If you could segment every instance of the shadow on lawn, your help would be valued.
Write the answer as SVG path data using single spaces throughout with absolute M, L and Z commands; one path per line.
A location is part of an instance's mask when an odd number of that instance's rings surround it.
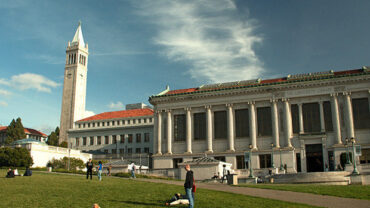
M 138 205 L 153 206 L 160 206 L 165 204 L 163 203 L 160 201 L 159 201 L 152 203 L 148 202 L 150 203 L 143 202 L 131 201 L 123 201 L 115 200 L 111 200 L 109 201 L 116 202 L 117 202 L 129 204 Z

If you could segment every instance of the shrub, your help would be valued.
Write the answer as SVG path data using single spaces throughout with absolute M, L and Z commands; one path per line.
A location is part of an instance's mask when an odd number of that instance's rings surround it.
M 20 147 L 15 148 L 3 147 L 5 148 L 0 148 L 0 166 L 3 167 L 29 167 L 33 165 L 33 160 L 31 156 L 29 151 L 25 148 L 18 148 Z
M 68 160 L 69 162 L 70 170 L 74 170 L 83 169 L 85 166 L 84 162 L 80 159 L 78 158 L 74 158 L 72 157 L 68 159 L 68 157 L 64 157 L 61 159 L 52 159 L 52 160 L 48 162 L 47 166 L 50 167 L 52 167 L 54 169 L 68 169 Z

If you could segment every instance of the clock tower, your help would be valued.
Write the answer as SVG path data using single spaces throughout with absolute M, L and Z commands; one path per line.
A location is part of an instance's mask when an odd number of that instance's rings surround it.
M 88 44 L 84 42 L 81 27 L 80 21 L 72 41 L 69 41 L 66 51 L 66 59 L 64 75 L 63 95 L 62 100 L 62 106 L 60 124 L 60 130 L 59 143 L 64 141 L 68 142 L 68 138 L 67 131 L 74 127 L 74 122 L 83 118 L 85 113 L 86 93 L 87 75 L 88 53 Z

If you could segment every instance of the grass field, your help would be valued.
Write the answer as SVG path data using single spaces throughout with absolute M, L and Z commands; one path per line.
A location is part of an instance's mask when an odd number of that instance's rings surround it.
M 298 192 L 310 193 L 322 195 L 338 196 L 339 197 L 350 198 L 363 199 L 370 200 L 370 186 L 352 185 L 345 186 L 337 185 L 311 185 L 299 184 L 293 185 L 283 184 L 285 185 L 279 184 L 257 184 L 255 185 L 239 185 L 241 186 L 255 188 L 271 189 Z
M 93 203 L 98 203 L 102 208 L 115 207 L 144 207 L 148 208 L 165 207 L 164 202 L 177 192 L 184 193 L 183 187 L 179 186 L 144 182 L 140 181 L 119 178 L 107 177 L 103 177 L 103 181 L 98 181 L 95 175 L 92 181 L 86 180 L 84 176 L 36 172 L 32 177 L 17 177 L 12 179 L 0 178 L 0 194 L 2 198 L 0 201 L 0 207 L 51 207 L 55 208 L 59 207 L 68 208 L 73 207 L 84 208 L 82 207 L 90 208 Z M 215 208 L 266 207 L 309 207 L 309 206 L 267 199 L 201 189 L 197 189 L 195 197 L 195 207 L 202 208 Z M 0 175 L 5 175 L 5 171 L 1 170 Z

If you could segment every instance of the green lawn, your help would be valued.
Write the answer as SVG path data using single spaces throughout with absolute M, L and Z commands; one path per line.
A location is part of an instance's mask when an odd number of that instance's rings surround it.
M 370 200 L 370 186 L 366 185 L 350 185 L 346 186 L 336 185 L 316 185 L 296 184 L 257 184 L 253 185 L 238 185 L 241 186 L 255 188 L 271 189 L 298 192 L 310 193 L 322 195 L 339 196 L 337 197 L 352 198 L 363 199 Z
M 92 182 L 79 175 L 69 175 L 49 173 L 35 172 L 32 177 L 18 177 L 11 179 L 0 177 L 0 194 L 2 198 L 0 201 L 0 207 L 67 207 L 90 208 L 93 203 L 98 203 L 102 208 L 115 207 L 144 207 L 149 208 L 164 207 L 164 202 L 177 192 L 184 193 L 183 187 L 179 186 L 144 182 L 140 181 L 119 178 L 103 177 L 103 181 L 98 181 L 95 175 Z M 210 207 L 215 208 L 220 207 L 224 208 L 257 207 L 310 207 L 308 206 L 268 199 L 252 197 L 242 195 L 199 189 L 198 188 L 195 197 L 195 207 L 203 208 Z M 5 171 L 1 170 L 0 175 L 5 175 Z

